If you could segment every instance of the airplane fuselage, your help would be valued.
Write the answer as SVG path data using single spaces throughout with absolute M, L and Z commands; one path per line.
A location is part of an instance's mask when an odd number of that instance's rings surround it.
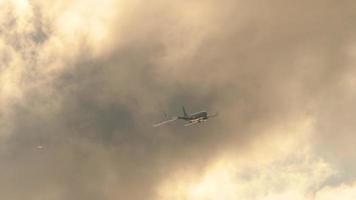
M 183 115 L 184 116 L 176 116 L 169 118 L 164 121 L 153 125 L 153 127 L 157 127 L 162 125 L 168 123 L 181 119 L 190 122 L 184 125 L 185 126 L 189 126 L 197 124 L 203 122 L 207 121 L 208 119 L 209 118 L 217 116 L 217 113 L 212 115 L 207 115 L 209 114 L 205 111 L 202 111 L 191 114 L 188 114 L 185 109 L 186 108 L 182 107 Z
M 199 111 L 201 112 L 194 113 L 188 116 L 185 116 L 179 117 L 179 119 L 183 119 L 188 121 L 203 120 L 207 120 L 208 118 L 208 113 L 205 111 Z

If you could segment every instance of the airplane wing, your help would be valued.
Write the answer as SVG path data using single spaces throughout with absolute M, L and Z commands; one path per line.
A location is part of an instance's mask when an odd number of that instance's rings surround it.
M 217 117 L 219 113 L 214 113 L 216 114 L 208 115 L 208 118 Z
M 197 125 L 195 124 L 199 123 L 199 121 L 195 121 L 185 124 L 184 125 L 185 127 L 193 125 Z
M 172 117 L 172 118 L 165 121 L 161 122 L 158 123 L 153 125 L 153 127 L 158 127 L 165 124 L 175 121 L 179 118 L 177 117 Z

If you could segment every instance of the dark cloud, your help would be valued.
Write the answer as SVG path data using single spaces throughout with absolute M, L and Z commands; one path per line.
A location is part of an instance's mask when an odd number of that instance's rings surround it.
M 354 10 L 356 4 L 350 1 L 271 1 L 267 2 L 247 1 L 238 3 L 227 0 L 223 2 L 210 1 L 188 4 L 155 2 L 133 5 L 124 22 L 119 19 L 113 20 L 124 25 L 112 28 L 118 37 L 112 39 L 112 49 L 101 56 L 94 56 L 92 47 L 84 41 L 77 56 L 72 60 L 62 60 L 65 66 L 48 81 L 37 81 L 44 76 L 37 72 L 46 67 L 34 62 L 32 71 L 21 74 L 23 98 L 11 107 L 13 128 L 1 154 L 0 196 L 5 199 L 157 199 L 156 190 L 163 179 L 178 169 L 194 169 L 199 173 L 218 153 L 231 148 L 237 151 L 250 141 L 255 140 L 268 128 L 308 116 L 316 117 L 317 131 L 317 142 L 330 145 L 321 151 L 334 156 L 343 155 L 345 151 L 338 147 L 352 136 L 352 112 L 354 96 L 348 96 L 349 91 L 338 84 L 344 80 L 345 74 L 353 72 L 347 56 L 350 42 L 354 42 Z M 183 104 L 191 111 L 203 109 L 220 112 L 222 116 L 202 125 L 190 128 L 183 127 L 179 124 L 155 129 L 150 126 L 160 119 L 162 110 L 178 115 Z M 23 40 L 39 45 L 31 50 L 37 55 L 53 33 L 36 7 L 34 32 L 18 36 L 0 36 L 7 42 L 19 44 L 15 51 L 24 51 L 28 45 L 21 45 Z M 198 16 L 182 12 L 195 4 L 202 9 L 196 11 Z M 9 17 L 8 26 L 14 26 L 15 20 Z M 35 149 L 38 144 L 44 145 L 44 150 Z M 24 58 L 27 65 L 34 57 Z M 181 8 L 171 8 L 178 4 Z

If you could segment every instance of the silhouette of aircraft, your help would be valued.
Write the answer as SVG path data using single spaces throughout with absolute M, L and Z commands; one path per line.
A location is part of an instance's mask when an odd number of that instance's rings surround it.
M 188 114 L 183 106 L 182 108 L 183 112 L 183 116 L 179 116 L 167 117 L 169 116 L 165 115 L 166 120 L 153 125 L 153 127 L 158 127 L 162 125 L 170 123 L 180 119 L 183 120 L 187 121 L 189 122 L 183 125 L 186 126 L 196 125 L 202 122 L 205 122 L 210 118 L 218 116 L 218 113 L 212 114 L 214 115 L 209 115 L 208 112 L 204 111 L 200 111 L 192 114 Z

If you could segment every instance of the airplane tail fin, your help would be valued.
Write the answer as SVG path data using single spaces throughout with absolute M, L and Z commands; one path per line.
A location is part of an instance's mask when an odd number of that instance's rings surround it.
M 183 111 L 184 117 L 188 117 L 188 115 L 183 105 L 182 109 Z

